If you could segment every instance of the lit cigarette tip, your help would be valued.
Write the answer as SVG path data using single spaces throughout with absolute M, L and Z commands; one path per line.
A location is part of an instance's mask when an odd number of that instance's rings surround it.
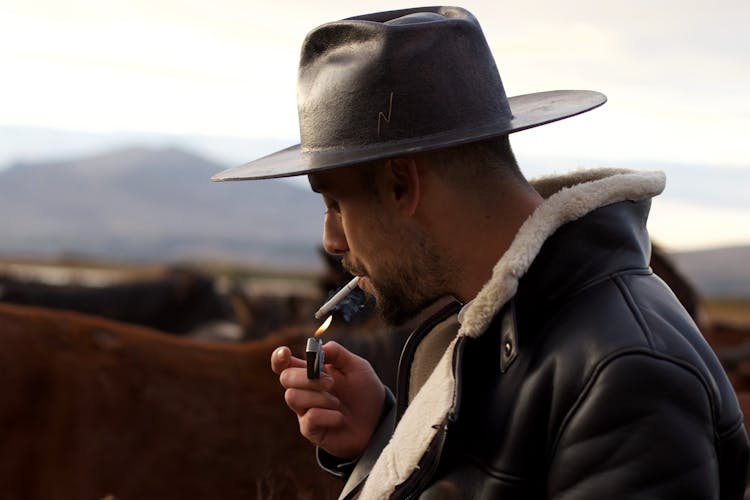
M 358 286 L 359 277 L 355 277 L 340 290 L 317 311 L 314 316 L 318 320 L 328 313 L 350 293 Z

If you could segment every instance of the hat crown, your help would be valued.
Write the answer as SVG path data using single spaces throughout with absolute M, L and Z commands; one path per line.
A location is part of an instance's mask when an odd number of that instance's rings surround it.
M 493 57 L 477 20 L 466 10 L 455 7 L 427 7 L 369 14 L 323 25 L 308 34 L 302 48 L 298 78 L 298 106 L 301 143 L 216 174 L 212 180 L 261 179 L 306 174 L 316 171 L 349 166 L 401 155 L 434 150 L 512 133 L 570 117 L 598 107 L 607 100 L 602 93 L 585 90 L 557 90 L 507 97 Z
M 356 146 L 375 147 L 380 144 L 449 134 L 460 135 L 479 128 L 507 128 L 512 116 L 500 77 L 488 45 L 477 21 L 468 11 L 454 7 L 433 7 L 374 14 L 326 24 L 312 31 L 303 43 L 298 82 L 298 106 L 302 151 L 317 151 Z

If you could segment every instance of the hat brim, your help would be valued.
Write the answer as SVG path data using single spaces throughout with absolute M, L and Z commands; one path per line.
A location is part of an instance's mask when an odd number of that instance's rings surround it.
M 211 181 L 224 181 L 265 179 L 305 175 L 314 172 L 347 166 L 407 154 L 419 153 L 472 142 L 521 131 L 577 115 L 600 106 L 606 102 L 606 96 L 599 92 L 584 90 L 557 90 L 516 96 L 508 98 L 513 118 L 489 124 L 420 137 L 368 145 L 321 150 L 304 150 L 298 144 L 236 167 L 230 168 L 212 176 Z

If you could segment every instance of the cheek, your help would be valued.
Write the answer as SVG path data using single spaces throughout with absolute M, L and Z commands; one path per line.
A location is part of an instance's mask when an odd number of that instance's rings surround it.
M 394 247 L 393 243 L 390 237 L 384 233 L 382 228 L 375 225 L 367 224 L 362 224 L 351 228 L 348 232 L 350 250 L 355 256 L 359 256 L 378 261 L 387 260 Z
M 342 213 L 342 225 L 347 238 L 351 257 L 355 260 L 360 260 L 369 267 L 380 267 L 392 261 L 402 243 L 391 220 L 379 211 L 384 210 L 381 205 L 374 203 L 362 203 L 355 206 L 349 206 L 347 210 Z
M 349 244 L 350 250 L 356 253 L 367 252 L 367 249 L 371 248 L 376 241 L 372 238 L 378 234 L 378 228 L 374 227 L 369 219 L 365 217 L 358 216 L 357 212 L 350 212 L 342 215 L 342 228 Z

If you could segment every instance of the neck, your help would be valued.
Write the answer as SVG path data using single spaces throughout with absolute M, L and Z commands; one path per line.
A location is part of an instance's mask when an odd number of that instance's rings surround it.
M 519 228 L 543 200 L 535 190 L 526 184 L 508 186 L 506 182 L 498 182 L 491 188 L 483 186 L 484 195 L 471 192 L 446 189 L 444 193 L 436 198 L 431 212 L 434 216 L 429 223 L 437 243 L 452 264 L 453 272 L 449 279 L 451 291 L 460 301 L 467 302 L 474 298 L 491 276 L 494 266 L 511 244 Z

